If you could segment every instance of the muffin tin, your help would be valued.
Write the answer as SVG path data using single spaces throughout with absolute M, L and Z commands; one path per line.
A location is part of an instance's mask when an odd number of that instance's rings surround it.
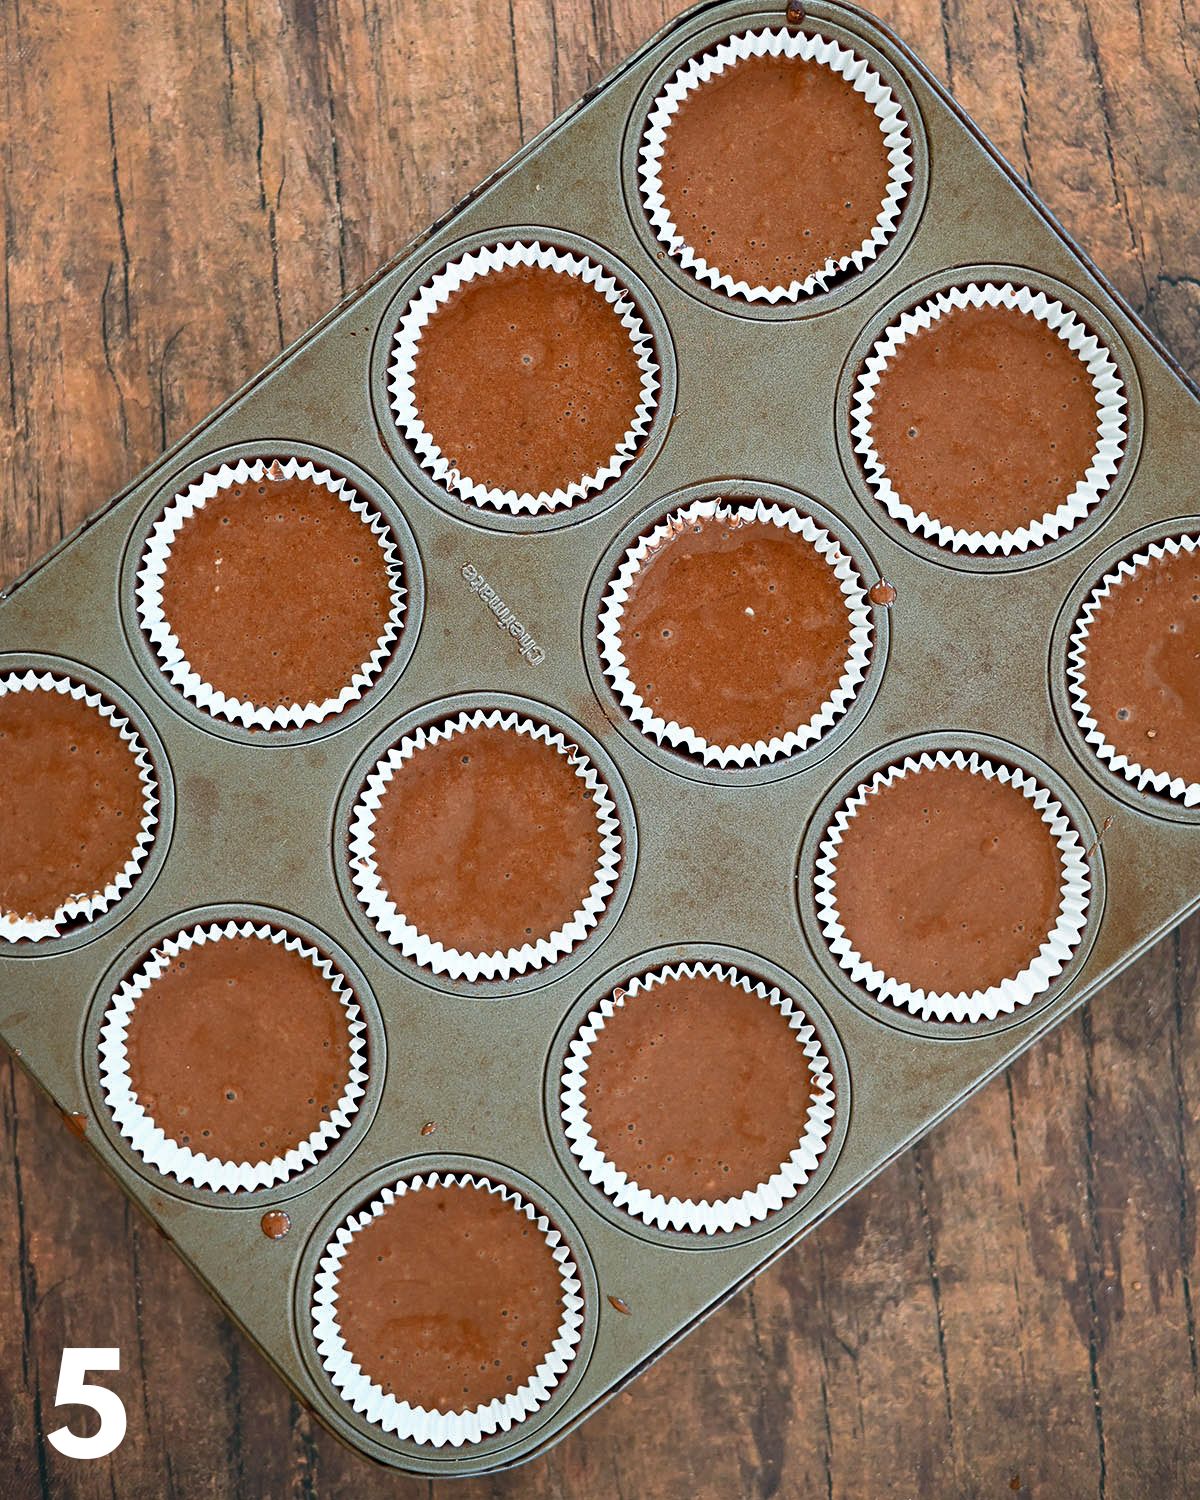
M 854 7 L 814 0 L 798 24 L 849 44 L 887 79 L 910 124 L 912 177 L 896 233 L 862 271 L 796 303 L 740 303 L 689 276 L 653 236 L 638 194 L 637 149 L 647 107 L 680 63 L 738 29 L 785 25 L 784 12 L 706 3 L 679 19 L 7 591 L 0 603 L 0 669 L 65 672 L 126 712 L 154 759 L 160 790 L 158 836 L 133 890 L 97 919 L 49 942 L 0 944 L 0 1034 L 63 1111 L 86 1117 L 86 1140 L 308 1406 L 352 1446 L 384 1463 L 429 1475 L 489 1472 L 538 1455 L 1194 907 L 1200 887 L 1200 812 L 1113 775 L 1090 750 L 1071 713 L 1066 656 L 1074 615 L 1102 572 L 1153 538 L 1200 527 L 1194 482 L 1200 403 L 1186 380 L 901 42 Z M 865 482 L 854 449 L 851 409 L 856 376 L 881 326 L 948 283 L 1016 281 L 1070 301 L 1107 343 L 1125 384 L 1127 449 L 1115 482 L 1079 526 L 1033 552 L 990 557 L 942 550 L 892 522 Z M 723 768 L 642 736 L 620 709 L 607 682 L 594 626 L 604 588 L 627 544 L 669 509 L 704 497 L 789 502 L 834 528 L 868 585 L 887 579 L 895 602 L 873 605 L 874 649 L 852 707 L 818 743 L 760 765 Z M 478 708 L 513 711 L 567 732 L 605 777 L 623 827 L 621 874 L 597 926 L 561 961 L 508 980 L 456 978 L 401 957 L 363 916 L 345 853 L 350 810 L 377 755 L 414 726 Z M 956 751 L 1020 768 L 1049 790 L 1081 834 L 1090 886 L 1085 929 L 1061 972 L 1030 1004 L 975 1024 L 930 1020 L 881 1004 L 836 964 L 822 936 L 814 889 L 821 842 L 834 812 L 861 781 L 904 756 Z M 619 1209 L 581 1173 L 559 1123 L 560 1072 L 575 1027 L 623 977 L 679 962 L 729 966 L 793 998 L 815 1029 L 834 1082 L 833 1128 L 814 1172 L 777 1212 L 723 1234 L 700 1236 L 644 1223 Z M 612 484 L 580 504 L 539 515 L 474 507 L 446 491 L 417 462 L 392 421 L 387 382 L 393 332 L 414 288 L 448 260 L 495 240 L 536 242 L 595 259 L 627 288 L 655 342 L 661 388 L 646 440 Z M 206 469 L 257 457 L 299 458 L 346 477 L 393 529 L 405 565 L 405 630 L 377 680 L 340 715 L 267 735 L 192 705 L 165 678 L 138 624 L 135 589 L 141 546 L 164 505 Z M 128 1148 L 104 1104 L 97 1043 L 109 995 L 156 941 L 184 927 L 232 921 L 283 927 L 327 955 L 353 987 L 366 1026 L 369 1072 L 354 1123 L 312 1167 L 282 1184 L 234 1195 L 163 1177 Z M 547 1217 L 569 1248 L 584 1303 L 578 1351 L 547 1400 L 522 1422 L 461 1446 L 395 1438 L 339 1400 L 312 1336 L 312 1299 L 321 1256 L 340 1223 L 401 1177 L 471 1173 L 503 1183 Z M 281 1238 L 263 1213 L 282 1204 L 292 1227 Z

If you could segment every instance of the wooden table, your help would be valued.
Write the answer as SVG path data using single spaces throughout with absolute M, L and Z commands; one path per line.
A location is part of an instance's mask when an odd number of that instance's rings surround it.
M 1200 1494 L 1200 1386 L 1194 1284 L 1200 1126 L 1200 922 L 1191 922 L 970 1104 L 544 1461 L 455 1495 L 598 1497 L 1173 1496 Z M 5 0 L 0 9 L 4 270 L 0 317 L 0 578 L 15 575 L 672 15 L 672 0 L 209 0 Z M 374 1469 L 319 1430 L 9 1059 L 0 1073 L 0 1496 L 407 1497 L 450 1490 Z M 1200 23 L 1190 0 L 881 0 L 880 6 L 1187 367 L 1200 374 Z M 52 1405 L 63 1344 L 120 1346 L 129 1435 L 112 1459 L 72 1463 L 40 1439 L 64 1418 Z

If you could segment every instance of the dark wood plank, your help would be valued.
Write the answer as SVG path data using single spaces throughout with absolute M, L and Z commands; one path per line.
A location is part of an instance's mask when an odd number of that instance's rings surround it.
M 1197 1365 L 1194 1165 L 1200 1156 L 1200 924 L 1190 923 L 994 1085 L 544 1461 L 456 1494 L 508 1496 L 1048 1496 L 1182 1496 L 1200 1492 L 1200 1378 Z M 0 174 L 5 204 L 0 361 L 0 576 L 10 578 L 669 17 L 667 0 L 419 0 L 216 0 L 212 3 L 0 5 Z M 375 1471 L 316 1428 L 153 1231 L 135 1216 L 10 1059 L 0 1065 L 0 1494 L 19 1496 L 418 1496 L 432 1487 Z M 1193 0 L 885 1 L 879 11 L 919 51 L 1191 370 L 1200 373 L 1200 35 Z M 118 1344 L 125 1353 L 129 1436 L 112 1460 L 73 1465 L 42 1443 L 63 1343 Z

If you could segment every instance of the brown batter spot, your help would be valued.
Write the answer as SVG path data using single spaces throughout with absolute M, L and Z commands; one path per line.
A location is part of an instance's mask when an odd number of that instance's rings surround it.
M 266 939 L 234 937 L 195 946 L 178 954 L 137 1003 L 128 1022 L 127 1051 L 131 1087 L 144 1109 L 172 1141 L 217 1160 L 252 1163 L 270 1160 L 298 1145 L 330 1118 L 344 1092 L 349 1073 L 350 1041 L 346 1012 L 327 981 L 307 957 Z
M 0 904 L 0 912 L 21 919 L 50 919 L 61 906 L 106 890 L 134 853 L 145 810 L 144 792 L 135 755 L 110 721 L 84 702 L 52 690 L 18 690 L 0 696 Z
M 1090 375 L 1078 356 L 1045 323 L 1030 314 L 1002 307 L 955 308 L 902 343 L 884 370 L 875 397 L 871 428 L 875 448 L 897 495 L 911 507 L 952 528 L 979 532 L 1017 530 L 1051 513 L 1066 501 L 1093 461 L 1098 441 L 1098 407 Z
M 375 824 L 375 856 L 382 886 L 399 911 L 423 934 L 463 953 L 493 953 L 534 943 L 563 928 L 581 908 L 593 882 L 602 847 L 595 802 L 570 760 L 545 742 L 512 730 L 479 726 L 421 748 L 397 770 L 384 793 Z
M 716 977 L 681 977 L 629 995 L 593 1041 L 585 1078 L 585 1108 L 597 1147 L 615 1166 L 648 1191 L 705 1203 L 737 1196 L 768 1180 L 802 1140 L 811 1096 L 811 1076 L 805 1054 L 786 1018 L 766 1000 Z
M 668 129 L 660 171 L 665 206 L 682 239 L 706 261 L 734 279 L 768 287 L 789 285 L 856 251 L 870 237 L 888 191 L 889 163 L 880 123 L 871 105 L 847 80 L 823 64 L 798 58 L 754 58 L 739 62 L 685 96 Z
M 1021 973 L 1034 959 L 1057 921 L 1061 899 L 1062 863 L 1057 844 L 1038 811 L 1019 789 L 962 769 L 937 767 L 909 774 L 870 795 L 845 832 L 837 858 L 835 895 L 841 923 L 858 953 L 890 977 L 933 993 L 974 993 Z
M 163 580 L 162 611 L 190 666 L 203 680 L 230 696 L 267 708 L 322 702 L 336 697 L 369 660 L 384 631 L 394 602 L 386 562 L 377 538 L 347 502 L 309 479 L 268 477 L 223 489 L 183 524 L 173 544 Z
M 528 1382 L 553 1347 L 563 1316 L 561 1276 L 545 1237 L 524 1213 L 485 1188 L 450 1186 L 406 1191 L 350 1240 L 337 1283 L 336 1318 L 347 1349 L 368 1377 L 399 1401 L 442 1412 L 469 1410 L 514 1393 Z
M 268 1239 L 275 1240 L 281 1239 L 289 1233 L 291 1226 L 290 1216 L 282 1210 L 271 1210 L 261 1215 L 260 1226 L 262 1232 Z
M 1200 552 L 1185 552 L 1150 561 L 1114 587 L 1090 623 L 1085 656 L 1085 686 L 1093 717 L 1107 741 L 1134 762 L 1195 783 L 1200 781 Z
M 719 516 L 679 525 L 657 546 L 634 576 L 621 627 L 621 646 L 632 683 L 648 708 L 665 721 L 695 729 L 711 745 L 730 746 L 783 736 L 808 723 L 832 695 L 845 669 L 850 642 L 850 618 L 841 586 L 831 567 L 806 539 L 767 522 L 740 522 Z
M 593 474 L 608 463 L 632 426 L 641 398 L 641 371 L 629 332 L 603 294 L 576 276 L 537 267 L 504 267 L 467 283 L 433 314 L 420 337 L 413 376 L 413 402 L 428 434 L 454 468 L 479 484 L 520 493 L 551 493 Z

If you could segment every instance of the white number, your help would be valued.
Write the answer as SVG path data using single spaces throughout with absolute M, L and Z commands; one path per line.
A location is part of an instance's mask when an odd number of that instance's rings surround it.
M 126 1432 L 126 1412 L 120 1396 L 103 1386 L 86 1383 L 84 1378 L 90 1370 L 117 1371 L 120 1367 L 120 1351 L 116 1348 L 66 1347 L 63 1352 L 55 1401 L 55 1406 L 82 1405 L 93 1408 L 100 1416 L 100 1429 L 91 1437 L 79 1437 L 64 1425 L 48 1435 L 48 1440 L 57 1450 L 69 1458 L 85 1460 L 98 1459 L 111 1453 L 121 1444 Z

